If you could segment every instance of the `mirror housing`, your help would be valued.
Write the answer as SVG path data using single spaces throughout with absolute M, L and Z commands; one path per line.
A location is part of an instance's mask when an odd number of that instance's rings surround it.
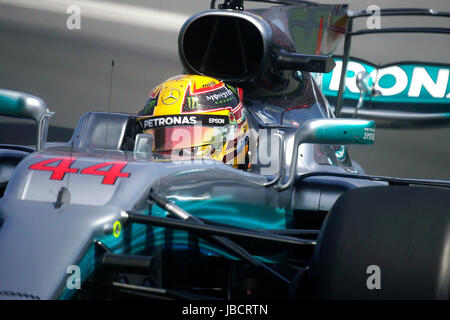
M 369 145 L 373 144 L 375 136 L 375 121 L 359 119 L 334 119 L 314 119 L 308 120 L 301 124 L 295 133 L 293 150 L 290 168 L 287 182 L 283 183 L 278 183 L 275 187 L 278 191 L 282 191 L 288 189 L 294 181 L 296 174 L 298 159 L 298 149 L 300 145 L 304 143 L 327 144 L 343 145 L 354 144 L 362 144 Z M 276 178 L 279 180 L 280 176 Z
M 151 158 L 152 154 L 153 147 L 153 143 L 154 139 L 152 134 L 145 133 L 141 133 L 136 135 L 135 143 L 134 148 L 134 154 L 135 158 L 140 159 L 144 159 Z
M 49 110 L 43 100 L 37 97 L 24 93 L 10 90 L 0 89 L 0 115 L 11 117 L 33 119 L 37 124 L 36 151 L 42 149 L 47 139 L 48 125 L 48 118 L 55 114 Z
M 311 55 L 294 53 L 283 50 L 278 51 L 273 53 L 274 59 L 274 64 L 278 69 L 283 70 L 298 70 L 310 72 L 322 73 L 326 73 L 330 72 L 334 69 L 335 65 L 334 61 L 331 57 L 322 55 Z

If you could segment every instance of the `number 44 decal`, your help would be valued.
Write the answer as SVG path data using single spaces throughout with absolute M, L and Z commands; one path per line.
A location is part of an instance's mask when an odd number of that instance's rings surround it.
M 102 184 L 114 185 L 118 177 L 127 178 L 132 174 L 127 172 L 122 172 L 122 171 L 128 163 L 126 162 L 106 162 L 90 166 L 83 169 L 72 168 L 71 166 L 77 158 L 69 158 L 61 157 L 41 161 L 30 166 L 29 170 L 51 171 L 52 173 L 50 177 L 51 180 L 63 180 L 66 173 L 78 173 L 92 175 L 98 175 L 103 176 Z

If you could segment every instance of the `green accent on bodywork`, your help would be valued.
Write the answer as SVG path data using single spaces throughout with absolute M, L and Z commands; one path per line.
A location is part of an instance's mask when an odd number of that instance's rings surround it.
M 353 144 L 373 144 L 375 135 L 375 122 L 366 120 L 352 120 L 346 121 L 342 118 L 341 124 L 333 123 L 321 125 L 316 128 L 315 134 L 315 138 L 318 142 L 322 140 L 322 143 Z
M 339 149 L 335 151 L 335 155 L 337 159 L 341 161 L 345 159 L 346 158 L 347 150 L 346 152 L 346 148 L 343 144 Z
M 169 200 L 174 202 L 179 206 L 194 216 L 233 226 L 260 229 L 284 229 L 286 226 L 287 213 L 284 209 L 271 207 L 263 204 L 253 203 L 244 203 L 234 202 L 231 195 L 225 195 L 220 197 L 208 199 L 196 200 L 178 200 L 174 197 L 168 197 Z
M 285 229 L 288 221 L 292 219 L 293 212 L 263 204 L 241 203 L 233 202 L 232 196 L 225 196 L 212 199 L 190 200 L 177 200 L 171 196 L 167 197 L 189 213 L 198 217 L 238 227 L 262 229 L 268 228 L 273 229 Z M 77 264 L 81 268 L 81 290 L 85 281 L 95 272 L 96 261 L 94 240 L 98 240 L 116 254 L 122 254 L 141 255 L 145 253 L 148 227 L 142 224 L 132 223 L 134 224 L 122 224 L 121 234 L 117 238 L 112 231 L 110 234 L 94 238 L 91 244 L 86 250 L 81 259 Z M 152 241 L 149 245 L 154 248 L 161 247 L 165 250 L 190 250 L 188 233 L 184 231 L 172 230 L 170 243 L 166 243 L 166 229 L 162 227 L 151 227 Z M 232 260 L 237 260 L 237 258 L 221 249 L 201 239 L 199 239 L 199 249 L 202 254 L 208 256 L 220 256 Z M 284 255 L 279 254 L 272 256 L 255 256 L 258 260 L 268 263 L 278 262 L 284 259 Z M 160 217 L 167 217 L 167 212 L 153 204 L 150 213 L 148 210 L 142 213 Z M 73 298 L 78 290 L 65 288 L 59 298 L 63 300 Z M 132 237 L 124 237 L 128 232 Z M 125 242 L 125 238 L 129 238 L 129 242 Z
M 18 92 L 0 89 L 0 115 L 12 117 L 21 117 L 22 115 L 23 105 L 24 101 L 23 100 L 23 96 Z
M 268 205 L 252 203 L 245 203 L 233 202 L 232 196 L 224 196 L 211 199 L 193 200 L 176 200 L 175 198 L 167 197 L 173 202 L 194 216 L 235 227 L 254 229 L 285 229 L 287 225 L 292 218 L 292 212 L 284 209 L 272 207 Z M 237 259 L 218 247 L 212 246 L 207 242 L 200 240 L 199 245 L 201 252 L 208 255 L 219 255 L 231 259 Z M 187 249 L 189 244 L 187 232 L 173 230 L 171 247 L 183 248 Z M 155 240 L 155 245 L 159 245 L 164 244 L 164 227 L 154 232 Z M 167 212 L 157 206 L 152 206 L 152 216 L 167 217 Z M 281 257 L 256 257 L 265 262 L 274 262 Z

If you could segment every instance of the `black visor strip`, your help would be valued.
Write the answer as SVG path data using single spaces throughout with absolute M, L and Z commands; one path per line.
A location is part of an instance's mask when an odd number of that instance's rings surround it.
M 229 124 L 229 117 L 222 115 L 216 115 L 194 114 L 190 114 L 188 115 L 172 115 L 152 117 L 147 118 L 139 119 L 139 123 L 140 123 L 143 129 L 149 129 L 162 127 L 185 126 L 224 126 Z

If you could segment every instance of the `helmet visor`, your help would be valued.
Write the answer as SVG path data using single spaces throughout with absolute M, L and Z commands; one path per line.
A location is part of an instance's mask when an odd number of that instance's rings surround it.
M 229 126 L 213 127 L 195 126 L 173 127 L 147 129 L 145 132 L 153 135 L 154 139 L 154 152 L 165 152 L 174 150 L 187 149 L 208 145 L 217 148 L 222 147 L 227 138 L 230 133 L 232 126 L 228 125 Z
M 154 151 L 159 152 L 170 151 L 176 149 L 184 149 L 212 144 L 221 143 L 226 139 L 228 134 L 233 131 L 234 125 L 230 125 L 228 115 L 200 114 L 192 114 L 188 115 L 172 115 L 153 117 L 142 118 L 139 120 L 144 131 L 153 135 L 154 141 Z

